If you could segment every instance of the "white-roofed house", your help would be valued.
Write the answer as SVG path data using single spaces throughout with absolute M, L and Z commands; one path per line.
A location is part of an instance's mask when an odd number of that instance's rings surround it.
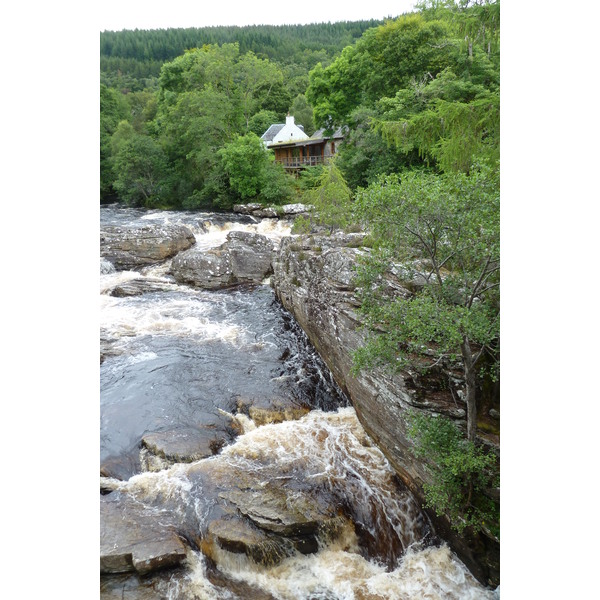
M 294 117 L 287 115 L 285 124 L 272 124 L 261 137 L 266 148 L 274 150 L 276 162 L 281 163 L 286 169 L 298 169 L 308 166 L 313 166 L 326 163 L 329 158 L 336 154 L 339 144 L 343 139 L 344 133 L 341 127 L 330 136 L 324 136 L 324 130 L 320 129 L 310 137 L 305 134 L 302 125 L 296 125 Z

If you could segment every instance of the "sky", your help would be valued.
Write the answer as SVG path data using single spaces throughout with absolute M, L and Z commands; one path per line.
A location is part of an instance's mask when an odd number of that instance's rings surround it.
M 352 21 L 368 19 L 380 19 L 412 11 L 416 0 L 372 0 L 367 2 L 347 0 L 329 0 L 325 2 L 309 2 L 305 3 L 270 0 L 253 2 L 249 1 L 230 0 L 209 2 L 186 0 L 106 0 L 96 5 L 97 17 L 100 31 L 130 29 L 160 29 L 184 27 L 197 27 L 223 25 L 282 24 L 302 24 L 319 22 Z

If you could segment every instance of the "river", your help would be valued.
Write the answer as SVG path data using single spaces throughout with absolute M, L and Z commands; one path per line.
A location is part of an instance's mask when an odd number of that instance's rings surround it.
M 108 498 L 134 499 L 139 507 L 189 541 L 183 566 L 142 577 L 132 574 L 101 576 L 101 599 L 274 599 L 292 600 L 461 599 L 495 599 L 500 594 L 483 588 L 435 533 L 408 491 L 400 483 L 381 452 L 369 441 L 348 401 L 294 319 L 278 303 L 268 283 L 210 292 L 178 284 L 168 275 L 168 262 L 138 271 L 116 271 L 104 262 L 100 277 L 100 332 L 101 348 L 100 415 L 101 473 L 116 482 Z M 244 508 L 251 497 L 263 509 L 282 495 L 287 509 L 310 503 L 322 522 L 332 524 L 327 535 L 321 525 L 311 549 L 281 545 L 277 560 L 254 561 L 250 555 L 207 542 L 217 523 L 248 525 L 232 507 L 239 507 L 244 516 L 256 514 L 257 508 Z M 285 221 L 215 213 L 146 211 L 112 205 L 101 208 L 101 225 L 137 226 L 149 223 L 185 224 L 193 230 L 199 247 L 207 249 L 221 244 L 230 230 L 255 231 L 277 242 L 291 230 Z M 192 431 L 210 444 L 210 455 L 192 462 L 163 464 L 140 449 L 143 440 L 156 435 L 185 435 Z M 120 284 L 143 279 L 154 282 L 144 294 L 114 296 L 110 293 Z M 270 524 L 267 538 L 270 544 L 278 544 Z

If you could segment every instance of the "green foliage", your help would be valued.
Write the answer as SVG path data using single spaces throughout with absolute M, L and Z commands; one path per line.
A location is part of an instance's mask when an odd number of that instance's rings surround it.
M 265 204 L 277 205 L 286 204 L 292 199 L 294 192 L 294 187 L 292 178 L 286 173 L 283 167 L 275 162 L 273 156 L 269 154 L 268 161 L 263 168 L 261 186 L 259 198 Z
M 240 53 L 252 52 L 257 56 L 290 68 L 289 81 L 295 81 L 299 70 L 306 75 L 310 69 L 319 62 L 326 64 L 344 47 L 353 43 L 367 29 L 382 22 L 374 20 L 363 21 L 272 26 L 268 25 L 203 27 L 199 28 L 175 28 L 155 30 L 141 30 L 105 31 L 100 34 L 100 66 L 103 83 L 114 87 L 131 91 L 141 90 L 148 86 L 149 82 L 159 76 L 161 65 L 183 54 L 186 49 L 199 48 L 208 45 L 239 44 Z M 306 90 L 305 84 L 290 90 L 292 98 Z
M 331 161 L 324 167 L 319 178 L 317 186 L 305 192 L 305 201 L 314 207 L 313 219 L 317 225 L 329 227 L 330 231 L 337 229 L 345 229 L 352 221 L 352 193 L 338 167 L 335 160 Z
M 296 123 L 303 125 L 305 133 L 309 136 L 313 134 L 316 128 L 315 128 L 313 116 L 313 109 L 308 103 L 305 94 L 299 94 L 294 99 L 289 110 L 290 114 L 294 115 Z
M 112 156 L 116 156 L 123 145 L 134 137 L 136 133 L 132 125 L 127 121 L 123 120 L 118 125 L 111 137 L 110 144 Z
M 499 361 L 499 183 L 497 171 L 484 167 L 468 176 L 460 173 L 441 176 L 417 172 L 388 176 L 356 194 L 355 213 L 372 237 L 375 246 L 359 270 L 357 284 L 360 289 L 363 313 L 371 333 L 368 343 L 355 354 L 354 371 L 382 364 L 393 370 L 409 366 L 424 370 L 443 364 L 451 365 L 459 361 L 465 373 L 469 440 L 474 440 L 476 433 L 476 369 L 482 365 L 484 356 L 494 361 Z M 383 274 L 388 271 L 395 273 L 411 293 L 402 295 L 392 293 Z
M 433 99 L 426 110 L 398 121 L 379 120 L 375 127 L 389 143 L 395 145 L 402 153 L 413 153 L 416 149 L 421 157 L 428 157 L 434 160 L 442 171 L 468 173 L 474 163 L 486 161 L 493 165 L 499 158 L 500 115 L 499 94 L 482 91 L 473 101 L 448 101 L 438 97 Z M 447 95 L 457 92 L 455 84 Z M 447 76 L 446 79 L 454 83 L 453 78 Z
M 427 469 L 432 481 L 424 484 L 426 505 L 434 510 L 438 516 L 445 514 L 449 517 L 453 528 L 462 533 L 466 527 L 470 527 L 475 531 L 486 529 L 498 536 L 499 513 L 497 504 L 485 495 L 486 489 L 499 487 L 498 459 L 492 451 L 487 452 L 466 439 L 454 423 L 445 417 L 411 413 L 408 418 L 408 435 L 413 443 L 412 452 L 418 458 L 427 459 Z
M 425 166 L 446 172 L 469 172 L 474 162 L 494 164 L 499 159 L 499 3 L 485 1 L 476 3 L 427 2 L 420 13 L 405 15 L 365 32 L 355 45 L 345 49 L 330 66 L 317 65 L 309 75 L 310 85 L 305 95 L 313 106 L 316 124 L 330 129 L 343 124 L 351 125 L 351 132 L 342 148 L 340 165 L 352 188 L 369 185 L 376 176 Z
M 370 183 L 374 183 L 381 174 L 385 175 L 400 172 L 410 168 L 421 167 L 423 162 L 416 151 L 412 152 L 404 152 L 388 144 L 377 130 L 372 127 L 372 119 L 378 115 L 376 109 L 370 109 L 360 106 L 350 116 L 349 130 L 337 155 L 337 163 L 351 189 L 355 190 L 359 187 L 367 187 Z
M 291 179 L 284 172 L 281 166 L 274 163 L 272 155 L 268 153 L 259 137 L 255 133 L 250 132 L 243 136 L 239 136 L 234 140 L 226 145 L 217 153 L 221 161 L 221 167 L 228 179 L 229 186 L 234 194 L 231 204 L 237 199 L 243 201 L 258 200 L 266 204 L 276 204 L 283 203 L 291 196 L 292 190 Z
M 237 192 L 242 200 L 246 200 L 256 197 L 260 190 L 263 170 L 268 161 L 268 155 L 259 137 L 253 133 L 249 133 L 244 136 L 239 136 L 233 141 L 224 146 L 218 153 L 221 159 L 225 172 L 229 178 L 229 183 L 232 189 Z
M 298 234 L 306 234 L 311 232 L 312 228 L 312 224 L 310 218 L 306 217 L 303 215 L 298 215 L 295 219 L 292 226 L 292 233 L 297 235 Z
M 111 146 L 111 138 L 118 126 L 120 122 L 128 117 L 128 108 L 126 100 L 120 93 L 101 84 L 100 87 L 100 197 L 104 198 L 113 192 L 113 180 Z
M 400 88 L 404 88 L 414 79 L 420 80 L 426 74 L 435 75 L 451 64 L 456 47 L 447 40 L 450 26 L 444 22 L 428 21 L 418 14 L 411 14 L 402 16 L 383 25 L 366 31 L 354 46 L 346 47 L 338 58 L 328 67 L 317 65 L 310 73 L 310 84 L 306 94 L 313 107 L 317 126 L 331 127 L 345 123 L 351 112 L 361 104 L 371 108 L 381 97 L 393 95 Z
M 247 128 L 249 132 L 252 132 L 260 137 L 272 124 L 282 121 L 284 119 L 274 111 L 262 109 L 256 113 L 249 119 Z
M 161 147 L 151 137 L 135 134 L 122 143 L 114 159 L 114 170 L 116 174 L 114 185 L 120 196 L 129 204 L 150 207 L 162 206 L 165 190 L 165 181 L 167 173 L 167 164 L 166 157 Z

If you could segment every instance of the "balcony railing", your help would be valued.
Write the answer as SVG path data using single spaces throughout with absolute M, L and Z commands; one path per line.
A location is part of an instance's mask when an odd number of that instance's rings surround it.
M 281 164 L 286 168 L 300 168 L 306 166 L 315 166 L 327 163 L 329 157 L 317 156 L 306 156 L 304 157 L 278 158 L 274 161 Z

